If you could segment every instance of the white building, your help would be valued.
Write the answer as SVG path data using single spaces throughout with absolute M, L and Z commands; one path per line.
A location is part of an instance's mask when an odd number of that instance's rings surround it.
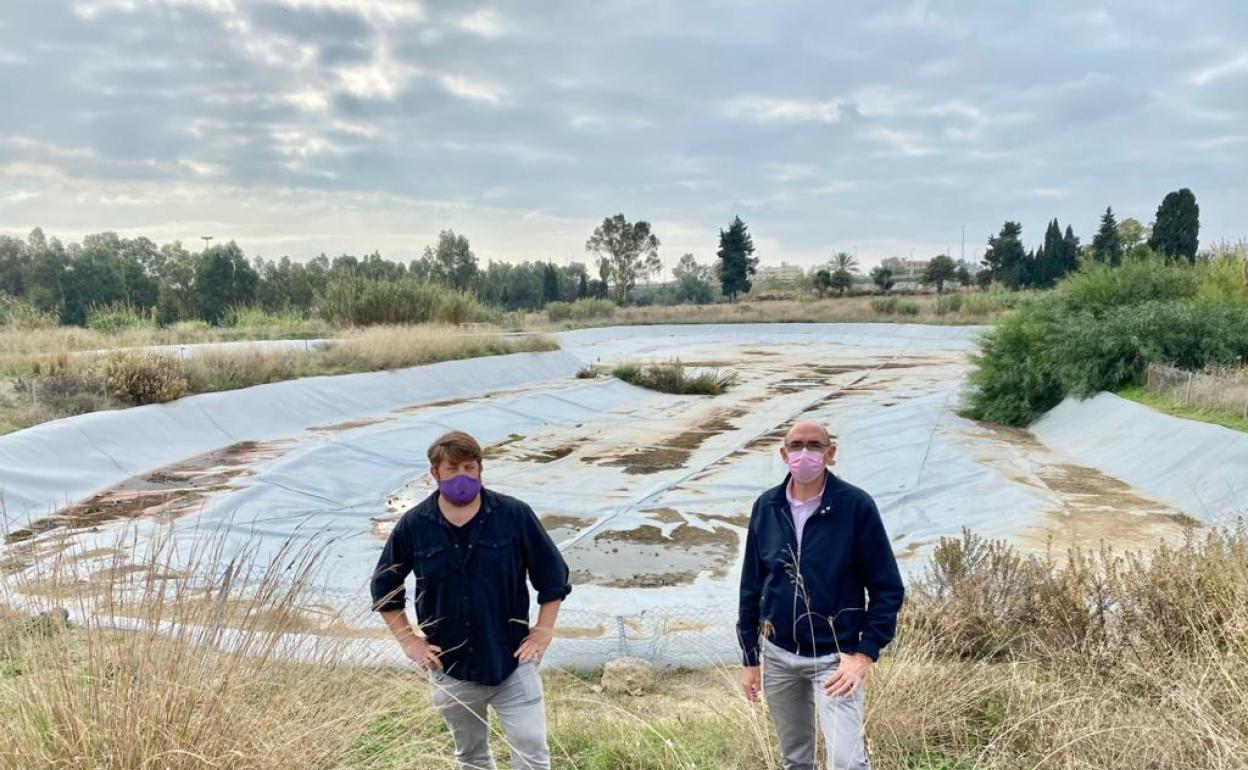
M 803 269 L 799 266 L 781 262 L 780 266 L 760 265 L 755 276 L 759 280 L 775 280 L 783 282 L 793 282 L 799 280 L 803 277 L 804 273 Z

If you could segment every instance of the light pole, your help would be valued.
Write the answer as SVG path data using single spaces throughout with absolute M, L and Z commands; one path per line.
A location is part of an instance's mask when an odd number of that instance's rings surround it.
M 199 236 L 205 242 L 204 250 L 206 251 L 209 245 L 209 242 L 213 239 L 212 235 Z

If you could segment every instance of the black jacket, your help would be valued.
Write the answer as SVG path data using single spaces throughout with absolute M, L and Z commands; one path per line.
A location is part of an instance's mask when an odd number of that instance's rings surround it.
M 571 591 L 568 566 L 530 507 L 517 499 L 483 489 L 479 521 L 466 552 L 461 552 L 450 525 L 437 507 L 437 491 L 401 516 L 384 547 L 370 586 L 376 611 L 403 610 L 406 604 L 404 585 L 408 573 L 415 573 L 415 606 L 417 621 L 431 643 L 440 647 L 443 671 L 456 678 L 491 686 L 502 683 L 518 666 L 513 654 L 529 631 L 529 595 L 525 576 L 536 590 L 538 604 L 564 599 Z
M 874 659 L 893 638 L 905 591 L 890 542 L 873 499 L 865 492 L 828 472 L 820 505 L 804 525 L 800 554 L 786 491 L 790 478 L 759 496 L 750 518 L 741 577 L 738 631 L 745 666 L 758 666 L 759 632 L 781 648 L 810 658 L 833 653 L 863 653 Z

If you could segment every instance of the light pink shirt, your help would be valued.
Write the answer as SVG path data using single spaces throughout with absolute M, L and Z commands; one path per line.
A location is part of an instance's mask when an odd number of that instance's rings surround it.
M 798 501 L 793 496 L 793 487 L 791 482 L 786 488 L 786 496 L 790 506 L 799 549 L 805 524 L 818 508 L 822 500 L 822 487 L 816 495 L 807 501 Z

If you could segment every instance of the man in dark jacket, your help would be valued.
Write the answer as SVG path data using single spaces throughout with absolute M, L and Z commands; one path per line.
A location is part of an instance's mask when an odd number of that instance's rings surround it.
M 482 452 L 478 443 L 466 433 L 454 431 L 433 442 L 427 453 L 438 490 L 400 517 L 382 552 L 371 584 L 372 600 L 407 656 L 427 672 L 433 686 L 433 701 L 453 734 L 457 761 L 463 770 L 483 770 L 495 767 L 489 746 L 489 706 L 493 705 L 511 749 L 512 767 L 518 770 L 550 770 L 542 687 L 537 667 L 550 643 L 560 603 L 571 592 L 567 565 L 528 504 L 481 487 Z M 409 573 L 415 573 L 416 626 L 407 618 L 404 584 Z M 532 584 L 540 607 L 536 625 L 529 627 L 529 595 L 526 579 Z
M 863 730 L 864 698 L 862 682 L 882 650 L 892 639 L 905 592 L 892 549 L 874 501 L 867 493 L 828 472 L 837 449 L 824 425 L 801 421 L 790 429 L 779 452 L 791 471 L 782 484 L 762 494 L 754 505 L 748 530 L 741 578 L 738 632 L 743 652 L 742 686 L 748 699 L 758 700 L 760 685 L 776 728 L 784 770 L 815 770 L 816 722 L 824 740 L 831 770 L 865 770 L 869 767 Z

